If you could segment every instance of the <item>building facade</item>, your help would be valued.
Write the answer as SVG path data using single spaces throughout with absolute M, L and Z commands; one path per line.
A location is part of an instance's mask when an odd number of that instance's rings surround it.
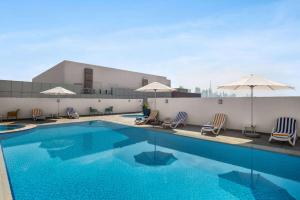
M 166 85 L 171 86 L 171 81 L 165 77 L 161 76 L 154 75 L 117 69 L 94 65 L 70 61 L 63 61 L 50 69 L 37 76 L 32 79 L 33 82 L 44 83 L 49 83 L 68 84 L 75 85 L 81 87 L 84 93 L 109 93 L 112 88 L 119 88 L 136 89 L 145 85 L 152 82 L 159 82 Z

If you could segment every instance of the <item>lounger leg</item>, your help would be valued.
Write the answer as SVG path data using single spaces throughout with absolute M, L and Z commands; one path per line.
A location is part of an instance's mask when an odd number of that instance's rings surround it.
M 217 131 L 213 130 L 212 131 L 213 134 L 218 135 L 220 130 L 221 129 L 217 129 Z
M 295 146 L 296 138 L 294 137 L 289 139 L 289 143 L 293 146 Z
M 272 135 L 271 137 L 270 135 L 269 142 L 271 142 L 273 138 L 272 139 Z
M 291 138 L 287 141 L 293 146 L 294 146 L 294 143 Z

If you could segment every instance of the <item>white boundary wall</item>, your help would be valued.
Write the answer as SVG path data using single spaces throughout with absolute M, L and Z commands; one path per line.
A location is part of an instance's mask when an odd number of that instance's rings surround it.
M 241 98 L 222 98 L 224 104 L 218 104 L 218 98 L 161 98 L 157 99 L 157 108 L 159 111 L 159 116 L 161 120 L 168 117 L 175 117 L 179 111 L 186 111 L 188 114 L 188 124 L 199 125 L 203 125 L 212 119 L 215 113 L 221 112 L 227 114 L 227 122 L 226 127 L 230 129 L 235 129 L 242 130 L 245 124 L 250 124 L 250 98 L 243 97 Z M 296 118 L 298 125 L 298 135 L 300 135 L 300 97 L 254 97 L 254 122 L 257 126 L 257 131 L 267 133 L 271 132 L 272 128 L 274 127 L 276 118 L 280 116 L 287 116 Z M 152 108 L 154 104 L 154 99 L 150 99 L 149 103 Z M 169 101 L 166 104 L 166 99 Z
M 60 114 L 65 116 L 65 111 L 67 107 L 72 107 L 81 115 L 85 115 L 89 114 L 89 107 L 97 108 L 98 110 L 103 112 L 105 108 L 110 107 L 108 106 L 113 106 L 113 112 L 116 113 L 141 112 L 142 108 L 142 99 L 98 99 L 92 98 L 94 99 L 80 98 L 61 98 L 59 108 L 60 106 Z M 43 114 L 47 115 L 50 114 L 56 114 L 58 109 L 57 98 L 0 98 L 0 116 L 1 114 L 5 120 L 6 116 L 6 112 L 20 109 L 19 118 L 30 118 L 31 116 L 32 108 L 39 108 L 43 110 Z

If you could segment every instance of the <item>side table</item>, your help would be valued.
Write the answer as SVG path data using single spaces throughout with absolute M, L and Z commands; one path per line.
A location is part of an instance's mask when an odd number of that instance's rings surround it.
M 260 137 L 260 134 L 256 133 L 256 127 L 255 125 L 251 126 L 252 125 L 246 125 L 242 131 L 242 134 L 248 137 L 256 138 Z

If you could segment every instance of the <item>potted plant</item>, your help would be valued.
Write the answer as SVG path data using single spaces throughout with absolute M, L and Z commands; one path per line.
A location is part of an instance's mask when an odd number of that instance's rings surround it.
M 150 111 L 151 111 L 149 108 L 149 107 L 148 103 L 144 103 L 143 106 L 143 115 L 145 116 L 149 116 L 150 115 Z

